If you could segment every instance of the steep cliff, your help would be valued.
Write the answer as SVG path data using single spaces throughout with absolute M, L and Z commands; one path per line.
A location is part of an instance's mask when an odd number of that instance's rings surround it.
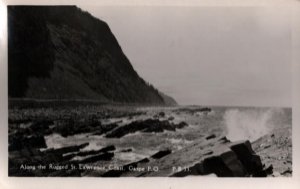
M 75 6 L 8 6 L 8 63 L 9 97 L 47 99 L 88 99 L 97 100 L 105 102 L 113 102 L 147 104 L 158 105 L 175 105 L 176 101 L 171 101 L 151 85 L 144 81 L 135 71 L 106 23 L 81 10 Z

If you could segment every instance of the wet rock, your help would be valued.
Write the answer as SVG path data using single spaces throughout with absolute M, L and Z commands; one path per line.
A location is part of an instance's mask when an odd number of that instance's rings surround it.
M 159 119 L 159 115 L 156 114 L 152 117 L 155 119 Z
M 24 148 L 24 149 L 17 151 L 10 152 L 9 156 L 9 160 L 13 161 L 10 163 L 15 164 L 20 164 L 28 162 L 34 163 L 38 163 L 43 161 L 43 155 L 39 150 L 31 148 Z
M 151 156 L 151 157 L 155 159 L 159 159 L 163 157 L 172 153 L 172 151 L 168 149 L 167 150 L 163 150 L 156 153 Z
M 20 170 L 20 166 L 23 164 L 29 165 L 36 166 L 40 164 L 44 165 L 48 165 L 52 164 L 53 165 L 64 166 L 68 164 L 71 159 L 78 155 L 75 153 L 89 144 L 84 142 L 84 144 L 65 147 L 57 149 L 50 149 L 43 151 L 37 149 L 31 148 L 25 148 L 21 150 L 17 151 L 12 151 L 9 155 L 9 174 L 15 176 L 19 175 L 20 176 L 80 176 L 82 171 L 69 170 L 71 169 L 65 170 L 54 170 L 56 169 L 51 170 L 47 169 L 42 171 L 40 170 L 31 170 L 33 171 Z M 116 148 L 113 146 L 109 146 L 99 150 L 101 154 L 89 157 L 80 161 L 71 161 L 73 165 L 78 165 L 78 163 L 90 163 L 98 161 L 107 161 L 111 160 L 114 154 L 107 151 L 113 151 Z
M 155 133 L 162 132 L 165 130 L 174 131 L 176 130 L 174 127 L 168 126 L 161 127 L 157 125 L 158 126 L 151 126 L 143 129 L 140 131 L 144 132 L 153 133 L 151 132 Z
M 270 165 L 269 167 L 264 170 L 265 171 L 267 175 L 271 175 L 273 172 L 273 165 Z
M 167 119 L 170 121 L 174 120 L 175 118 L 172 116 L 171 116 Z
M 229 143 L 230 142 L 229 138 L 228 140 L 226 136 L 223 137 L 221 137 L 218 141 L 224 144 L 225 143 Z
M 183 121 L 181 122 L 180 123 L 176 125 L 175 124 L 176 128 L 180 129 L 185 127 L 189 125 L 185 122 Z
M 253 174 L 254 175 L 262 171 L 263 167 L 260 157 L 257 155 L 256 155 L 251 146 L 250 142 L 247 140 L 248 141 L 244 141 L 236 142 L 230 145 L 230 147 L 236 154 L 238 158 L 242 163 L 249 174 Z
M 211 108 L 205 107 L 201 109 L 200 110 L 200 111 L 205 112 L 211 112 L 212 111 Z
M 40 135 L 32 135 L 27 137 L 26 137 L 24 141 L 23 139 L 23 142 L 25 146 L 29 146 L 33 148 L 46 148 L 47 146 L 45 141 L 44 136 Z
M 36 135 L 24 136 L 20 133 L 16 133 L 18 134 L 10 135 L 9 138 L 9 151 L 20 150 L 24 148 L 24 147 L 35 148 L 46 148 L 47 146 L 45 141 L 44 136 L 40 135 Z
M 80 149 L 85 147 L 89 145 L 89 143 L 84 143 L 80 145 L 78 145 L 70 146 L 57 149 L 49 149 L 44 151 L 44 153 L 49 154 L 65 154 L 67 153 L 79 151 Z
M 142 165 L 143 167 L 159 166 L 161 170 L 159 173 L 153 172 L 133 173 L 128 173 L 125 175 L 136 176 L 167 176 L 180 177 L 192 175 L 205 175 L 214 174 L 220 177 L 233 177 L 266 176 L 270 173 L 269 168 L 264 170 L 260 158 L 253 150 L 249 141 L 243 141 L 232 143 L 219 143 L 213 140 L 206 140 L 198 143 L 198 142 L 180 150 L 176 151 L 161 159 L 154 159 L 151 161 Z
M 161 117 L 164 117 L 165 116 L 165 112 L 159 112 L 159 114 L 157 114 Z
M 110 151 L 114 151 L 116 149 L 114 145 L 110 145 L 110 146 L 105 147 L 99 150 L 95 150 L 85 151 L 79 152 L 74 155 L 78 156 L 84 156 L 97 154 L 102 153 L 106 153 Z
M 82 164 L 86 163 L 91 163 L 99 161 L 107 161 L 111 160 L 114 156 L 114 153 L 105 153 L 103 154 L 97 155 L 90 157 L 87 158 L 77 162 Z
M 38 132 L 43 132 L 45 130 L 49 128 L 49 126 L 54 124 L 54 121 L 50 120 L 40 120 L 33 122 L 30 127 L 33 131 Z
M 213 151 L 211 150 L 207 150 L 209 151 L 206 151 L 202 154 L 205 155 L 209 155 L 213 154 Z
M 72 136 L 72 135 L 86 133 L 95 131 L 99 129 L 102 129 L 102 125 L 101 122 L 96 119 L 91 119 L 88 118 L 84 119 L 79 119 L 81 120 L 75 119 L 71 119 L 59 120 L 55 122 L 55 126 L 53 130 L 53 132 L 61 134 L 63 137 Z
M 130 152 L 134 151 L 130 148 L 128 149 L 124 149 L 119 152 L 127 153 L 125 152 Z
M 99 150 L 99 151 L 104 153 L 107 152 L 116 150 L 116 147 L 114 145 L 110 145 L 108 146 L 103 148 Z
M 203 159 L 188 168 L 189 171 L 183 170 L 172 175 L 173 176 L 177 177 L 181 177 L 191 175 L 207 175 L 214 174 L 218 176 L 219 177 L 242 177 L 247 175 L 247 174 L 242 164 L 239 160 L 234 152 L 229 148 L 225 146 L 217 148 L 212 155 L 207 156 Z
M 172 111 L 175 112 L 177 114 L 181 113 L 185 113 L 193 115 L 196 113 L 201 112 L 199 113 L 204 113 L 208 114 L 207 113 L 212 111 L 212 109 L 207 107 L 202 107 L 204 108 L 180 108 Z
M 64 157 L 60 155 L 54 154 L 47 154 L 36 149 L 32 148 L 25 148 L 19 151 L 14 151 L 9 154 L 9 173 L 10 175 L 19 176 L 48 176 L 52 171 L 47 170 L 41 171 L 43 170 L 38 170 L 36 167 L 41 164 L 42 165 L 47 165 L 50 163 L 58 163 L 64 161 Z M 28 165 L 36 168 L 33 170 L 22 169 L 19 167 L 26 165 Z
M 175 124 L 171 123 L 168 121 L 167 120 L 161 121 L 157 119 L 146 119 L 148 120 L 143 120 L 135 121 L 129 124 L 122 126 L 120 126 L 115 129 L 111 131 L 106 134 L 106 137 L 111 138 L 119 138 L 124 136 L 130 133 L 134 133 L 138 131 L 145 132 L 163 132 L 164 130 L 175 131 L 177 127 L 178 128 L 181 128 L 186 126 L 186 123 L 182 122 L 183 123 Z
M 62 157 L 62 161 L 67 161 L 72 159 L 72 158 L 76 157 L 76 154 L 69 154 L 67 155 L 63 155 Z
M 106 133 L 118 127 L 119 126 L 115 123 L 113 123 L 111 124 L 103 125 L 97 128 L 95 132 L 94 131 L 93 135 L 101 135 Z
M 144 159 L 137 161 L 137 163 L 146 163 L 150 161 L 148 158 L 144 158 Z
M 211 139 L 216 138 L 216 135 L 214 134 L 212 134 L 208 136 L 207 135 L 206 140 L 210 140 Z
M 210 157 L 204 159 L 203 164 L 203 174 L 209 174 L 213 173 L 217 175 L 219 177 L 241 177 L 246 175 L 246 173 L 242 164 L 238 158 L 235 153 L 228 148 L 225 148 L 218 154 L 210 156 Z

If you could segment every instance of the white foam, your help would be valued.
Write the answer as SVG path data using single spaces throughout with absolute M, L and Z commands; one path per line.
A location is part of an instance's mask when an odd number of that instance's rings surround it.
M 235 141 L 237 140 L 248 139 L 252 141 L 259 138 L 260 137 L 269 133 L 273 128 L 273 126 L 270 121 L 272 118 L 274 112 L 272 109 L 260 110 L 252 110 L 248 109 L 244 110 L 234 109 L 225 110 L 224 119 L 227 131 L 227 136 L 230 140 Z

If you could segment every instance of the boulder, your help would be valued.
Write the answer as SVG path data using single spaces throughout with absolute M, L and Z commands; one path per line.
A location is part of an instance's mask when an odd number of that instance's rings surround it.
M 217 175 L 219 177 L 241 177 L 246 175 L 246 173 L 242 164 L 239 160 L 234 152 L 228 148 L 224 148 L 219 152 L 218 152 L 211 156 L 204 159 L 203 164 L 203 173 L 204 175 L 213 173 Z
M 165 112 L 159 112 L 159 114 L 157 114 L 161 117 L 164 117 L 165 116 Z
M 180 177 L 192 175 L 208 175 L 213 174 L 219 177 L 246 177 L 253 176 L 257 177 L 265 176 L 270 173 L 269 168 L 263 170 L 261 161 L 259 156 L 255 154 L 249 141 L 242 141 L 233 143 L 229 142 L 223 143 L 217 139 L 215 140 L 200 140 L 187 147 L 169 154 L 163 158 L 157 159 L 152 158 L 151 161 L 138 165 L 146 168 L 148 167 L 159 166 L 159 172 L 153 172 L 146 171 L 137 173 L 135 172 L 128 172 L 123 175 L 127 176 L 165 176 Z M 227 140 L 223 137 L 222 141 Z
M 229 148 L 225 146 L 220 147 L 216 148 L 218 149 L 214 149 L 214 153 L 205 157 L 198 162 L 193 165 L 188 167 L 189 172 L 185 169 L 176 173 L 171 175 L 171 176 L 176 177 L 181 177 L 191 175 L 207 175 L 214 174 L 218 176 L 219 177 L 241 177 L 246 176 L 246 173 L 244 168 L 242 164 L 239 160 L 234 152 Z
M 246 169 L 248 173 L 252 175 L 260 172 L 263 170 L 263 166 L 260 157 L 257 155 L 256 155 L 251 146 L 251 143 L 247 140 L 245 141 L 241 141 L 230 144 L 230 148 L 235 152 L 238 158 L 242 163 Z

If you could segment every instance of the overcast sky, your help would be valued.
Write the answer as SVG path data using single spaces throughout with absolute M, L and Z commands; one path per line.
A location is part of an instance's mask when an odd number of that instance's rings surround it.
M 289 16 L 289 11 L 280 8 L 234 7 L 159 7 L 152 6 L 146 7 L 136 7 L 132 6 L 124 7 L 105 7 L 79 6 L 84 10 L 108 23 L 124 52 L 140 76 L 163 92 L 175 98 L 179 104 L 218 105 L 265 106 L 291 106 L 292 85 L 290 53 L 291 49 L 291 42 Z

